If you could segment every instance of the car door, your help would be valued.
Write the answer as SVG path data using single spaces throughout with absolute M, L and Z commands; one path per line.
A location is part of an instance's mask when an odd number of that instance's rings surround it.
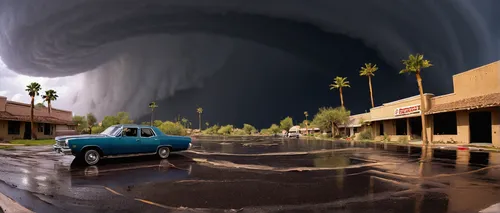
M 116 155 L 133 154 L 140 153 L 141 143 L 141 141 L 138 135 L 139 131 L 140 130 L 136 127 L 124 127 L 120 138 L 117 143 L 114 144 L 113 149 L 113 154 Z
M 141 151 L 144 153 L 152 153 L 156 152 L 156 150 L 160 143 L 158 136 L 155 133 L 152 128 L 150 128 L 144 127 L 146 128 L 141 128 L 140 138 L 141 142 Z

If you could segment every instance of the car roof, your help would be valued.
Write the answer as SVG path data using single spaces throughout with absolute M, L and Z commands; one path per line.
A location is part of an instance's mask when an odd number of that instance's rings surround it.
M 131 127 L 146 128 L 152 128 L 152 126 L 145 125 L 129 124 L 121 124 L 117 125 L 113 125 L 113 126 L 126 127 Z

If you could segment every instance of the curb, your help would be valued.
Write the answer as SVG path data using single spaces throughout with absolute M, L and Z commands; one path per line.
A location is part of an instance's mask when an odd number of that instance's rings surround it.
M 0 194 L 0 208 L 6 213 L 32 213 L 34 212 L 24 207 L 10 198 L 1 193 Z

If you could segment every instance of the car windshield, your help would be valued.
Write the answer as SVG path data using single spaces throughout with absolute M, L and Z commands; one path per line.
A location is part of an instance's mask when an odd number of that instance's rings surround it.
M 107 135 L 114 136 L 117 134 L 120 129 L 120 127 L 116 126 L 110 126 L 112 127 L 108 127 L 107 129 L 100 133 L 101 134 Z

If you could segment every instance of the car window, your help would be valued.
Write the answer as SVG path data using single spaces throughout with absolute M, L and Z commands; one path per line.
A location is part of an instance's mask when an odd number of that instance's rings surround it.
M 155 136 L 153 130 L 150 128 L 142 128 L 141 131 L 141 137 L 151 137 Z
M 138 129 L 136 128 L 124 128 L 123 131 L 122 135 L 126 137 L 137 137 L 137 135 Z

